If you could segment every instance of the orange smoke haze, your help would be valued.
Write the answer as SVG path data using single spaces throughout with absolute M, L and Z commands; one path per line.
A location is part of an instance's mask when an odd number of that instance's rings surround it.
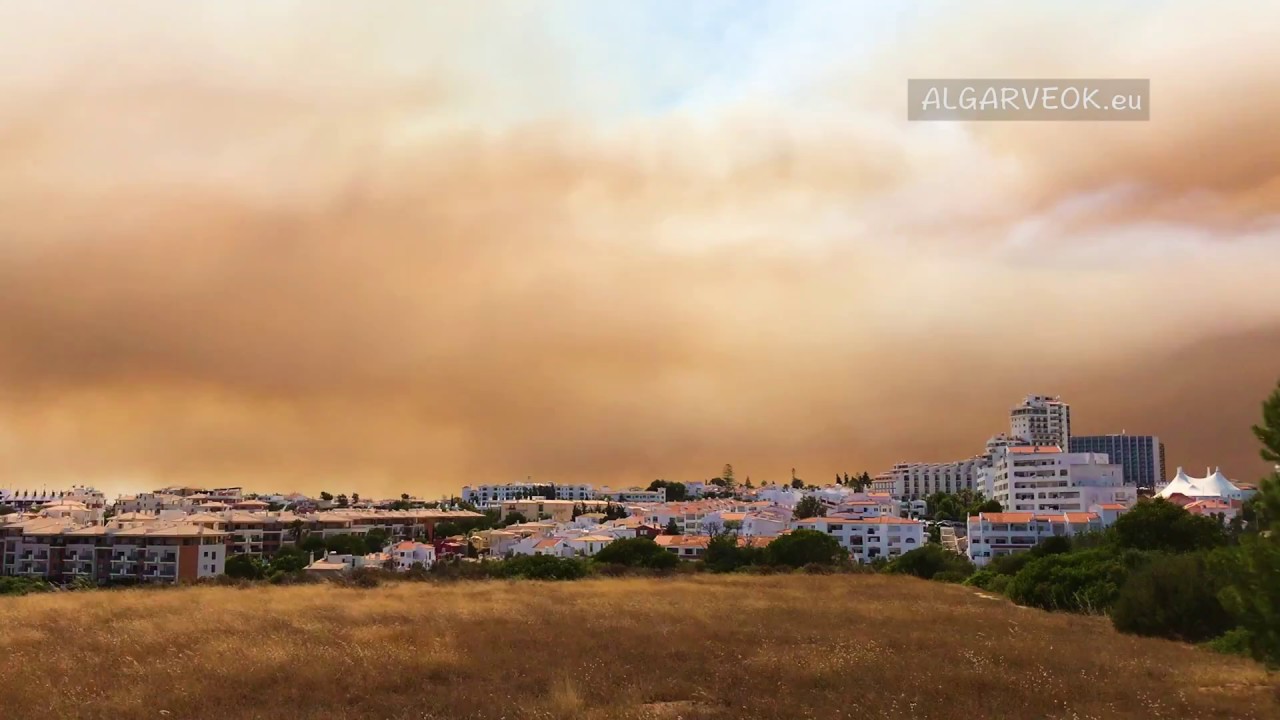
M 249 29 L 225 18 L 201 21 L 177 10 L 138 18 L 1 17 L 0 94 L 0 487 L 88 482 L 113 492 L 184 482 L 289 490 L 434 495 L 471 483 L 533 478 L 618 485 L 712 477 L 726 461 L 756 481 L 882 470 L 897 460 L 948 460 L 977 453 L 988 436 L 1007 429 L 1007 408 L 1029 392 L 1061 393 L 1072 404 L 1077 433 L 1158 433 L 1173 465 L 1216 465 L 1245 481 L 1263 470 L 1247 428 L 1280 374 L 1280 144 L 1275 137 L 1277 53 L 1254 28 L 1276 28 L 1274 10 L 1208 27 L 1188 3 L 1146 21 L 1182 41 L 1090 48 L 1108 62 L 1062 56 L 1048 19 L 1025 16 L 1023 33 L 1045 33 L 1042 56 L 1008 60 L 994 76 L 1152 76 L 1151 123 L 907 127 L 894 93 L 908 76 L 962 75 L 925 68 L 927 56 L 979 70 L 982 45 L 936 43 L 928 55 L 882 54 L 857 101 L 814 82 L 813 106 L 751 97 L 712 108 L 596 118 L 557 94 L 555 68 L 584 61 L 555 51 L 554 37 L 522 46 L 498 75 L 464 46 L 467 35 L 518 11 L 440 12 L 412 74 L 390 58 L 415 10 L 348 17 L 319 9 Z M 547 87 L 549 109 L 530 117 L 507 107 L 528 95 L 520 70 Z M 1192 39 L 1203 63 L 1185 59 Z

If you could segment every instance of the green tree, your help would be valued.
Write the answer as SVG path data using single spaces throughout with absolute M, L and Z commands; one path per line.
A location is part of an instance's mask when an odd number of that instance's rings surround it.
M 1222 578 L 1224 587 L 1218 594 L 1218 598 L 1235 619 L 1243 631 L 1245 645 L 1252 656 L 1273 666 L 1280 665 L 1280 567 L 1280 541 L 1275 536 L 1276 530 L 1273 525 L 1271 536 L 1251 535 L 1243 538 L 1239 547 L 1221 551 L 1214 556 L 1213 567 Z
M 1249 504 L 1257 532 L 1242 536 L 1239 547 L 1217 553 L 1212 566 L 1226 579 L 1219 598 L 1241 626 L 1237 635 L 1251 655 L 1272 665 L 1280 665 L 1280 472 L 1275 472 L 1260 483 L 1258 492 Z M 1280 382 L 1262 405 L 1262 422 L 1252 428 L 1261 445 L 1260 456 L 1268 462 L 1280 462 Z
M 633 567 L 642 567 L 654 569 L 662 569 L 674 567 L 679 561 L 677 557 L 660 546 L 648 537 L 615 539 L 599 551 L 594 558 L 596 562 Z
M 0 596 L 7 595 L 24 595 L 34 593 L 50 592 L 54 589 L 53 585 L 39 578 L 25 577 L 0 576 Z
M 668 535 L 681 535 L 682 533 L 674 517 L 669 519 L 669 520 L 663 531 L 663 534 Z
M 896 557 L 889 562 L 888 571 L 897 574 L 906 574 L 925 579 L 933 579 L 941 573 L 949 573 L 948 577 L 958 577 L 962 580 L 972 574 L 975 568 L 968 558 L 944 548 L 939 544 L 930 543 Z
M 799 529 L 780 536 L 766 547 L 766 559 L 770 564 L 787 566 L 797 568 L 812 564 L 830 565 L 838 562 L 848 555 L 835 538 L 818 531 L 806 529 Z
M 725 482 L 725 486 L 728 488 L 732 488 L 736 483 L 732 465 L 726 463 L 723 468 L 721 475 L 721 477 Z
M 1274 464 L 1280 464 L 1280 381 L 1270 395 L 1262 404 L 1262 420 L 1259 424 L 1252 427 L 1252 431 L 1261 444 L 1260 455 L 1264 461 Z
M 585 577 L 588 571 L 586 562 L 575 558 L 562 558 L 552 555 L 529 555 L 515 557 L 490 564 L 494 567 L 492 571 L 497 577 L 510 578 L 521 578 L 535 580 L 571 580 Z
M 804 486 L 804 482 L 800 478 L 793 477 L 790 482 L 790 486 L 794 489 L 802 489 Z
M 365 537 L 359 535 L 347 534 L 340 534 L 325 539 L 325 548 L 329 552 L 346 555 L 363 555 L 368 552 Z
M 16 509 L 10 506 L 6 505 L 0 504 L 0 516 L 16 513 Z
M 982 501 L 968 511 L 968 515 L 975 515 L 981 513 L 994 513 L 1003 512 L 1004 508 L 997 500 L 992 499 Z
M 310 560 L 310 556 L 298 547 L 286 544 L 272 558 L 268 566 L 268 572 L 273 575 L 278 572 L 292 573 L 304 569 Z
M 337 496 L 337 506 L 340 508 L 345 508 L 349 507 L 350 503 L 347 494 L 341 494 Z
M 1223 585 L 1220 575 L 1210 572 L 1205 553 L 1159 556 L 1131 573 L 1122 586 L 1111 613 L 1112 623 L 1118 631 L 1142 635 L 1163 637 L 1191 642 L 1202 642 L 1218 636 L 1235 626 L 1234 619 L 1218 598 Z
M 1009 582 L 1007 594 L 1015 602 L 1048 610 L 1099 613 L 1106 612 L 1115 601 L 1131 569 L 1146 562 L 1148 555 L 1137 551 L 1118 553 L 1110 548 L 1102 548 L 1048 555 L 1031 559 Z
M 227 559 L 224 566 L 224 573 L 228 576 L 233 578 L 254 580 L 263 578 L 265 574 L 265 567 L 261 560 L 255 556 L 244 554 L 237 554 Z
M 325 502 L 329 502 L 333 501 L 334 497 L 333 495 L 325 491 L 322 491 L 319 496 L 321 500 Z
M 360 502 L 360 497 L 359 493 L 352 493 L 351 498 L 351 503 L 355 504 Z
M 402 493 L 399 498 L 403 501 L 409 501 L 411 496 L 407 493 Z
M 809 495 L 802 498 L 795 506 L 793 510 L 793 517 L 796 519 L 805 519 L 815 517 L 825 516 L 826 512 L 826 508 L 816 496 Z
M 389 532 L 382 528 L 374 528 L 364 535 L 366 553 L 372 553 L 379 552 L 385 548 L 388 543 L 389 537 Z
M 295 544 L 300 543 L 305 533 L 305 526 L 302 520 L 296 519 L 289 524 L 289 534 L 290 538 Z
M 513 510 L 507 514 L 506 518 L 503 518 L 500 524 L 504 529 L 509 525 L 516 525 L 529 522 L 529 518 L 525 518 L 525 513 L 517 510 Z M 462 528 L 458 528 L 453 534 L 455 536 L 462 533 Z M 445 523 L 439 523 L 443 525 Z
M 748 565 L 759 564 L 764 561 L 764 553 L 762 549 L 741 544 L 739 536 L 735 533 L 720 533 L 711 538 L 703 557 L 704 566 L 713 572 L 731 572 Z
M 1114 526 L 1115 536 L 1121 547 L 1174 553 L 1191 552 L 1210 549 L 1224 545 L 1227 540 L 1226 531 L 1220 523 L 1210 518 L 1193 515 L 1181 507 L 1164 499 L 1144 499 L 1118 518 Z
M 648 491 L 655 491 L 662 488 L 666 488 L 666 499 L 670 502 L 679 502 L 687 499 L 687 488 L 683 483 L 677 482 L 671 482 L 659 479 L 652 482 L 648 487 Z

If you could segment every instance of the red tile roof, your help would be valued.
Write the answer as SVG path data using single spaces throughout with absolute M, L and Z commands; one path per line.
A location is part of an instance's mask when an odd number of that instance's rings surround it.
M 1030 512 L 1001 512 L 999 513 L 980 513 L 979 517 L 983 520 L 993 523 L 1029 523 L 1035 518 L 1034 514 Z

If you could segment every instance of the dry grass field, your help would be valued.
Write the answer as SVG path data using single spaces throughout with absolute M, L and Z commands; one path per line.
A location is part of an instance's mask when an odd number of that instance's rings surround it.
M 0 718 L 27 718 L 746 718 L 1280 718 L 1280 680 L 1254 664 L 1171 642 L 1117 635 L 1104 619 L 1046 613 L 979 596 L 968 589 L 893 576 L 795 576 L 765 577 L 688 577 L 664 579 L 604 579 L 558 584 L 526 582 L 404 583 L 363 590 L 321 586 L 109 591 L 0 599 Z

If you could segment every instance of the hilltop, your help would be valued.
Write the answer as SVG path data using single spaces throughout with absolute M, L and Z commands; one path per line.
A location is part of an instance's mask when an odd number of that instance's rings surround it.
M 1019 718 L 1277 717 L 1280 713 L 1280 681 L 1255 664 L 1177 643 L 1117 634 L 1106 619 L 1025 609 L 965 588 L 897 576 L 797 575 L 602 579 L 570 583 L 511 582 L 401 583 L 370 589 L 317 586 L 235 588 L 209 587 L 52 594 L 0 599 L 0 707 L 8 720 L 24 718 L 742 718 L 860 717 Z

